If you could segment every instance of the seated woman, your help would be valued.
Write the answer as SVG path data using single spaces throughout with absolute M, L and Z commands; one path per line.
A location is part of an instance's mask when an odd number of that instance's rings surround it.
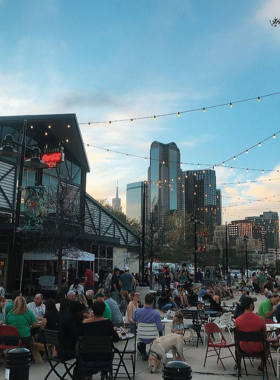
M 140 294 L 136 291 L 133 290 L 130 295 L 131 300 L 128 305 L 127 308 L 126 315 L 125 313 L 124 319 L 123 317 L 125 323 L 134 323 L 133 319 L 133 315 L 135 311 L 139 306 L 139 302 L 140 302 L 139 298 Z
M 216 311 L 218 312 L 218 316 L 221 315 L 222 311 L 221 302 L 222 294 L 221 296 L 221 291 L 217 288 L 215 286 L 214 291 L 214 295 L 209 299 L 210 305 L 210 310 L 212 311 Z
M 102 317 L 105 309 L 105 303 L 97 301 L 93 303 L 93 311 L 94 315 L 89 318 L 83 320 L 83 336 L 94 337 L 113 336 L 113 342 L 118 342 L 119 338 L 115 328 L 110 320 Z M 103 367 L 109 366 L 113 359 L 113 355 L 109 354 L 96 354 L 96 352 L 93 356 L 89 354 L 83 355 L 81 359 L 81 368 L 85 380 L 91 379 L 91 375 L 99 372 L 95 370 L 96 367 L 105 366 Z M 107 375 L 107 371 L 102 371 L 101 375 L 101 379 L 105 379 Z
M 45 329 L 50 330 L 57 331 L 58 329 L 58 324 L 60 319 L 60 315 L 58 311 L 57 310 L 54 300 L 50 299 L 46 301 L 45 300 L 46 311 L 41 323 L 39 332 L 35 340 L 42 343 L 44 342 L 41 330 Z
M 27 308 L 27 306 L 25 298 L 19 295 L 15 300 L 14 304 L 14 308 L 9 312 L 5 319 L 5 324 L 16 327 L 18 329 L 22 342 L 24 346 L 29 347 L 31 339 L 30 327 L 33 328 L 37 328 L 38 324 L 37 320 L 33 312 Z

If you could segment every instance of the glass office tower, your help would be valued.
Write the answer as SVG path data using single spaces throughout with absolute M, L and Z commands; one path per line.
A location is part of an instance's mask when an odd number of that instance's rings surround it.
M 138 182 L 127 184 L 126 195 L 126 214 L 127 218 L 131 219 L 135 219 L 142 222 L 142 214 L 143 198 L 144 182 L 142 181 Z
M 216 221 L 217 226 L 221 226 L 222 224 L 222 191 L 219 189 L 217 189 L 216 192 Z
M 216 175 L 215 170 L 198 170 L 194 171 L 185 171 L 183 172 L 185 192 L 185 211 L 190 214 L 193 214 L 200 217 L 200 219 L 205 225 L 208 229 L 208 240 L 211 241 L 213 240 L 214 228 L 217 222 L 216 217 L 216 212 L 217 208 L 216 204 Z
M 176 210 L 184 211 L 182 191 L 183 187 L 182 171 L 180 167 L 180 151 L 174 142 L 165 144 L 155 141 L 151 144 L 150 155 L 150 166 L 148 172 L 148 200 L 149 204 L 157 213 L 160 224 L 164 224 L 170 214 Z

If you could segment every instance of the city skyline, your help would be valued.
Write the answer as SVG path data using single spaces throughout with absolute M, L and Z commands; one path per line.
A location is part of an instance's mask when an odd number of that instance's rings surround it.
M 126 184 L 146 180 L 151 141 L 174 142 L 180 150 L 181 154 L 182 170 L 208 169 L 236 155 L 236 160 L 230 159 L 228 167 L 216 167 L 217 188 L 222 190 L 223 223 L 270 211 L 279 212 L 280 190 L 279 134 L 241 156 L 237 155 L 279 131 L 277 125 L 280 96 L 262 97 L 264 95 L 279 92 L 280 27 L 272 28 L 268 20 L 280 15 L 280 2 L 276 0 L 236 3 L 214 0 L 210 3 L 205 1 L 170 1 L 163 0 L 128 2 L 116 0 L 101 3 L 84 0 L 81 5 L 59 0 L 42 1 L 0 0 L 0 20 L 2 27 L 0 42 L 1 61 L 0 66 L 0 115 L 22 115 L 64 113 L 76 113 L 87 152 L 91 170 L 87 178 L 87 190 L 95 199 L 114 198 L 115 184 L 119 180 L 119 195 L 125 212 Z M 136 120 L 136 118 L 175 112 L 173 116 Z M 176 112 L 203 108 L 207 111 L 181 113 L 179 118 Z M 109 124 L 108 120 L 129 119 L 128 121 Z M 236 104 L 235 101 L 249 98 L 256 100 Z M 224 107 L 206 108 L 226 103 Z M 244 168 L 230 170 L 230 165 Z

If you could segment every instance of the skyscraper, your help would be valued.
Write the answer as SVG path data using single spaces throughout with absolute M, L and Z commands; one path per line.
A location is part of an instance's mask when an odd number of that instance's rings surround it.
M 269 211 L 267 212 L 263 212 L 263 214 L 259 216 L 256 216 L 246 217 L 247 220 L 253 221 L 256 226 L 261 226 L 265 234 L 265 249 L 267 253 L 269 248 L 270 249 L 278 249 L 279 247 L 279 217 L 278 212 Z
M 200 219 L 205 225 L 208 229 L 208 237 L 209 241 L 212 241 L 214 232 L 214 227 L 216 224 L 216 208 L 217 210 L 216 201 L 216 174 L 214 170 L 194 170 L 190 171 L 184 171 L 183 173 L 185 194 L 185 211 L 190 214 L 194 214 L 200 217 Z
M 142 182 L 144 181 L 127 184 L 126 195 L 126 214 L 127 218 L 131 219 L 135 219 L 138 221 L 142 220 L 143 204 L 143 200 L 144 182 Z
M 148 170 L 148 197 L 149 205 L 151 205 L 157 213 L 159 219 L 159 223 L 163 224 L 171 213 L 177 210 L 184 210 L 182 191 L 183 187 L 182 171 L 180 167 L 180 151 L 175 143 L 165 144 L 155 141 L 151 144 L 150 155 L 150 166 Z
M 221 226 L 222 224 L 222 191 L 219 189 L 217 189 L 216 192 L 216 224 L 217 226 Z
M 121 202 L 121 198 L 119 198 L 118 193 L 118 184 L 117 182 L 116 193 L 116 197 L 114 198 L 112 198 L 112 208 L 117 211 L 122 212 Z

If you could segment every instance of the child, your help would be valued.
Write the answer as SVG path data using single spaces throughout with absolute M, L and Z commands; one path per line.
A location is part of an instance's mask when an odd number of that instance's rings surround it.
M 122 299 L 121 304 L 120 302 L 119 308 L 123 316 L 125 316 L 126 315 L 127 307 L 130 301 L 130 299 L 128 291 L 124 290 L 121 295 Z
M 181 335 L 183 335 L 184 331 L 183 316 L 183 315 L 180 311 L 176 311 L 174 315 L 171 327 L 171 332 L 174 333 Z

